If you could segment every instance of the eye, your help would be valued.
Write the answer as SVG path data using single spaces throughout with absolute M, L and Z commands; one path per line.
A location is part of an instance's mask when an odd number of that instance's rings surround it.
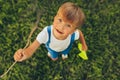
M 59 22 L 62 22 L 62 19 L 58 19 Z
M 70 28 L 71 28 L 71 25 L 67 24 L 66 26 Z

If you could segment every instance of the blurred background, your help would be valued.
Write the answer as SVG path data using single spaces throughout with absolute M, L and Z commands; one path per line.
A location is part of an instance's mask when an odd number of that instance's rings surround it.
M 26 45 L 28 37 L 36 22 L 39 17 L 39 21 L 37 30 L 34 32 L 31 38 L 31 43 L 35 40 L 37 35 L 44 27 L 52 24 L 54 16 L 55 16 L 59 7 L 65 2 L 73 2 L 79 6 L 84 12 L 86 16 L 86 20 L 83 26 L 81 26 L 81 30 L 84 34 L 88 47 L 88 49 L 87 54 L 89 59 L 88 60 L 84 60 L 76 55 L 80 52 L 79 51 L 77 47 L 77 40 L 75 43 L 69 54 L 69 58 L 68 59 L 64 61 L 61 59 L 61 55 L 59 55 L 59 60 L 54 62 L 47 57 L 47 51 L 44 45 L 41 46 L 35 53 L 31 58 L 23 62 L 15 64 L 15 66 L 1 79 L 0 80 L 120 80 L 120 35 L 120 8 L 119 10 L 120 4 L 120 0 L 0 0 L 0 75 L 1 75 L 12 65 L 14 61 L 13 57 L 14 53 L 17 49 L 22 48 Z M 40 14 L 40 16 L 37 15 Z

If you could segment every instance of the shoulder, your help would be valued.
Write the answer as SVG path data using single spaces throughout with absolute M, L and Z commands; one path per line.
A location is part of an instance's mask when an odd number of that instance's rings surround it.
M 47 26 L 42 30 L 44 31 L 51 30 L 52 29 L 52 25 L 48 26 Z
M 48 39 L 48 31 L 47 30 L 48 26 L 45 26 L 47 27 L 43 27 L 45 28 L 40 32 L 39 33 L 37 36 L 37 38 L 36 38 L 39 43 L 46 43 Z
M 76 35 L 80 34 L 80 30 L 78 29 L 76 29 L 74 33 L 76 34 L 74 35 L 78 34 Z
M 47 31 L 48 26 L 47 26 L 45 27 L 44 27 L 42 31 Z
M 80 30 L 78 29 L 76 29 L 75 33 L 74 31 L 75 35 L 75 40 L 78 40 L 80 36 Z

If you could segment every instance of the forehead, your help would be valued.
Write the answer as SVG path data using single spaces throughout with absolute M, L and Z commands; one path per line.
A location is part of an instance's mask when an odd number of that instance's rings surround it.
M 57 14 L 56 17 L 57 19 L 61 19 L 64 23 L 68 24 L 73 25 L 69 20 L 67 20 L 65 16 L 61 14 Z
M 68 6 L 66 7 L 62 6 L 64 7 L 60 7 L 57 13 L 57 15 L 58 13 L 60 17 L 61 16 L 64 20 L 64 21 L 68 22 L 77 26 L 77 24 L 79 21 L 79 15 L 80 17 L 79 13 L 79 9 L 73 6 Z
M 75 24 L 73 20 L 72 19 L 68 19 L 66 15 L 64 15 L 64 13 L 60 11 L 59 10 L 56 16 L 57 18 L 61 18 L 64 22 L 73 26 L 75 26 Z

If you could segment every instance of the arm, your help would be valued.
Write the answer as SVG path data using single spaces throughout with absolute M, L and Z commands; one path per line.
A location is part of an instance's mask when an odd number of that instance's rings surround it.
M 82 49 L 85 51 L 89 50 L 88 49 L 88 48 L 85 41 L 83 33 L 79 30 L 80 37 L 79 38 L 79 39 L 82 44 Z
M 20 49 L 15 52 L 14 56 L 14 60 L 17 61 L 22 61 L 27 59 L 33 55 L 33 54 L 40 45 L 40 44 L 36 39 L 29 47 L 23 50 L 24 49 Z
M 31 57 L 36 50 L 40 45 L 40 44 L 36 39 L 29 47 L 24 50 L 24 53 L 28 58 Z

